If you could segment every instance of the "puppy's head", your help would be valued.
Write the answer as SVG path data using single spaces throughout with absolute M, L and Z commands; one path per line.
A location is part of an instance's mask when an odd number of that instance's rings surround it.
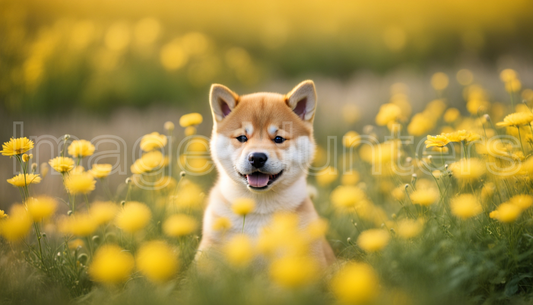
M 211 141 L 211 152 L 218 169 L 226 174 L 232 179 L 244 185 L 250 190 L 256 192 L 263 192 L 287 186 L 302 176 L 306 174 L 313 157 L 315 148 L 312 125 L 315 113 L 317 99 L 314 83 L 310 81 L 304 81 L 286 95 L 271 93 L 258 93 L 240 96 L 224 86 L 215 84 L 211 87 L 210 100 L 214 121 L 213 135 Z

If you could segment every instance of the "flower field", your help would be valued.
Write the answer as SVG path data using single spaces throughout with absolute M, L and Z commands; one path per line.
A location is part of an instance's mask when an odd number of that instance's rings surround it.
M 131 165 L 127 178 L 118 189 L 110 189 L 108 179 L 113 175 L 113 164 L 89 163 L 88 158 L 98 152 L 93 142 L 65 135 L 61 140 L 61 153 L 40 166 L 32 162 L 35 143 L 28 137 L 6 139 L 0 152 L 4 157 L 15 159 L 17 174 L 6 181 L 20 192 L 19 202 L 0 212 L 0 301 L 4 304 L 146 304 L 221 304 L 429 304 L 471 303 L 475 304 L 528 303 L 533 293 L 533 221 L 532 217 L 533 137 L 533 91 L 523 87 L 516 70 L 506 69 L 500 72 L 501 85 L 508 93 L 508 101 L 492 101 L 488 90 L 475 83 L 470 70 L 459 70 L 456 79 L 463 88 L 464 106 L 460 109 L 448 106 L 447 88 L 453 79 L 443 73 L 435 73 L 429 81 L 437 98 L 427 103 L 421 112 L 413 114 L 405 84 L 397 83 L 391 87 L 390 101 L 383 104 L 375 115 L 375 124 L 356 130 L 345 130 L 339 138 L 343 149 L 319 146 L 309 178 L 309 192 L 322 219 L 301 228 L 295 214 L 277 213 L 256 240 L 242 234 L 230 239 L 215 255 L 200 255 L 194 260 L 201 233 L 200 225 L 209 185 L 202 174 L 213 164 L 206 155 L 208 144 L 205 138 L 197 135 L 197 126 L 207 124 L 197 112 L 180 117 L 179 127 L 170 121 L 161 126 L 163 133 L 147 131 L 137 145 L 142 153 Z M 338 261 L 327 270 L 321 270 L 308 252 L 309 243 L 324 236 L 331 243 Z M 61 176 L 63 183 L 61 197 L 34 192 L 34 186 L 46 179 L 53 172 Z M 246 226 L 246 215 L 254 212 L 255 202 L 244 199 L 231 203 L 234 213 L 243 217 L 242 227 Z M 214 222 L 213 229 L 224 232 L 231 224 L 229 219 L 221 217 Z M 175 156 L 178 146 L 187 146 L 186 152 Z M 346 115 L 344 125 L 356 116 Z

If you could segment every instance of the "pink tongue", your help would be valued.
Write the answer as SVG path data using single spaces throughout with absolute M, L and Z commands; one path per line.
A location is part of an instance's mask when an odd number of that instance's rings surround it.
M 267 185 L 269 180 L 269 176 L 268 175 L 256 172 L 257 173 L 250 174 L 246 176 L 247 178 L 248 184 L 253 187 L 263 187 Z

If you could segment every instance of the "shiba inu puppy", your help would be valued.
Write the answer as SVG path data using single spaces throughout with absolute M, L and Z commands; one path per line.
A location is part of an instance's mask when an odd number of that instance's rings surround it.
M 210 101 L 214 122 L 213 132 L 210 144 L 212 157 L 219 173 L 218 181 L 210 193 L 203 221 L 203 235 L 199 248 L 199 253 L 214 247 L 220 246 L 233 235 L 241 233 L 243 221 L 242 217 L 232 212 L 231 205 L 238 198 L 252 198 L 256 204 L 255 210 L 246 217 L 244 233 L 253 238 L 257 237 L 264 226 L 268 225 L 275 212 L 292 212 L 298 215 L 300 226 L 303 227 L 319 218 L 307 192 L 306 176 L 315 151 L 315 143 L 313 137 L 313 121 L 315 114 L 317 99 L 314 83 L 308 80 L 301 83 L 286 95 L 271 93 L 257 93 L 239 96 L 223 85 L 213 84 L 210 93 Z M 323 267 L 335 261 L 334 254 L 326 240 L 323 238 L 312 245 L 311 253 Z M 217 217 L 227 217 L 232 221 L 232 227 L 223 234 L 212 229 Z

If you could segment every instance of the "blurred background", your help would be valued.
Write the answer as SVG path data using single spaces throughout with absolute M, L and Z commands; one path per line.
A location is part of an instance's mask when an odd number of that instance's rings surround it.
M 421 110 L 425 104 L 436 98 L 445 98 L 448 104 L 466 112 L 463 88 L 476 83 L 485 88 L 492 101 L 507 101 L 509 97 L 497 76 L 502 69 L 513 68 L 519 73 L 523 88 L 533 88 L 533 3 L 527 0 L 501 1 L 327 1 L 198 1 L 132 1 L 0 0 L 0 139 L 4 142 L 14 135 L 62 137 L 66 133 L 89 140 L 102 135 L 114 135 L 126 140 L 127 173 L 113 177 L 112 190 L 128 176 L 135 142 L 143 135 L 153 131 L 163 132 L 164 121 L 177 123 L 181 114 L 198 111 L 204 115 L 204 123 L 198 127 L 199 134 L 209 136 L 212 125 L 207 98 L 210 85 L 215 82 L 225 84 L 240 94 L 262 91 L 287 92 L 303 79 L 313 79 L 317 85 L 319 108 L 315 125 L 317 141 L 324 145 L 328 135 L 340 135 L 351 129 L 361 132 L 365 125 L 372 124 L 379 107 L 399 91 L 412 107 L 408 116 Z M 0 185 L 0 209 L 18 199 L 18 190 L 3 181 Z M 37 193 L 52 189 L 60 189 L 61 175 L 55 175 L 35 187 Z M 3 156 L 0 160 L 0 177 L 2 181 L 12 176 L 13 160 Z M 437 71 L 447 75 L 445 86 L 438 90 L 439 84 L 431 81 Z M 57 151 L 43 152 L 33 160 L 39 164 L 57 155 Z M 14 122 L 23 122 L 15 129 Z

